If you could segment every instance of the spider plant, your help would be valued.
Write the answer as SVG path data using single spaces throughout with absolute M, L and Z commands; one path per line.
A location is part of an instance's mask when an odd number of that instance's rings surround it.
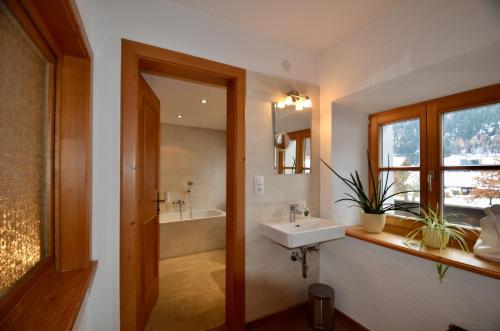
M 458 224 L 448 222 L 446 219 L 447 216 L 440 215 L 438 206 L 434 209 L 428 205 L 427 211 L 423 208 L 421 209 L 420 214 L 416 221 L 417 222 L 423 225 L 413 230 L 407 234 L 406 244 L 414 240 L 419 234 L 422 235 L 421 240 L 419 240 L 419 249 L 421 250 L 425 242 L 426 237 L 427 237 L 433 233 L 437 234 L 440 253 L 442 253 L 446 247 L 449 239 L 450 239 L 456 242 L 462 251 L 469 252 L 467 244 L 464 237 L 467 234 L 465 229 Z
M 429 206 L 425 209 L 421 208 L 419 217 L 415 221 L 422 224 L 421 226 L 411 231 L 407 234 L 407 240 L 403 243 L 408 246 L 416 240 L 419 245 L 419 250 L 421 250 L 425 243 L 426 239 L 430 236 L 437 236 L 437 242 L 441 255 L 447 246 L 450 239 L 458 244 L 459 248 L 463 251 L 468 253 L 469 249 L 465 239 L 466 233 L 466 229 L 457 224 L 451 223 L 446 220 L 446 216 L 439 213 L 439 205 L 437 205 L 435 210 Z M 445 277 L 449 267 L 441 264 L 442 263 L 436 263 L 436 267 L 441 284 Z M 421 235 L 421 239 L 417 240 L 416 239 L 418 235 Z M 475 230 L 468 230 L 472 232 Z
M 444 265 L 440 263 L 436 263 L 436 270 L 437 270 L 440 283 L 442 283 L 444 279 L 449 268 L 449 265 Z
M 413 192 L 413 190 L 391 193 L 391 189 L 396 182 L 389 183 L 389 173 L 388 171 L 384 179 L 383 175 L 378 181 L 375 177 L 368 152 L 368 159 L 369 172 L 372 189 L 373 187 L 371 194 L 367 194 L 364 186 L 357 171 L 349 174 L 349 177 L 343 177 L 321 158 L 320 160 L 338 178 L 348 187 L 351 192 L 344 194 L 348 197 L 340 199 L 334 202 L 349 201 L 360 207 L 365 214 L 384 214 L 389 211 L 394 211 L 398 210 L 413 213 L 411 209 L 419 206 L 415 203 L 401 203 L 395 204 L 388 201 L 398 195 Z

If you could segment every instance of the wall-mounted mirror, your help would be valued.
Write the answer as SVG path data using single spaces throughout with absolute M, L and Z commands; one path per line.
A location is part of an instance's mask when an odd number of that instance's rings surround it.
M 273 103 L 272 106 L 274 139 L 274 168 L 276 174 L 306 174 L 311 172 L 311 131 L 312 109 L 309 108 L 298 111 L 294 105 L 278 107 L 278 103 Z

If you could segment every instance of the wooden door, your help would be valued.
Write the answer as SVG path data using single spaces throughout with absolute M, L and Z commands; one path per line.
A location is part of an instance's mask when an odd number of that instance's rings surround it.
M 159 147 L 160 109 L 160 101 L 141 75 L 140 77 L 139 88 L 139 139 L 140 153 L 137 168 L 139 172 L 139 226 L 141 254 L 141 295 L 143 318 L 143 326 L 145 327 L 149 317 L 158 297 L 159 285 L 159 224 L 157 199 L 158 199 Z

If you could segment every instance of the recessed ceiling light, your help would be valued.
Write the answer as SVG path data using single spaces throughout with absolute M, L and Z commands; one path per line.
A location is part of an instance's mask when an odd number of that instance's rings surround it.
M 207 103 L 207 99 L 203 98 L 199 101 L 203 104 L 206 104 Z
M 177 118 L 180 119 L 184 116 L 183 115 L 179 115 L 181 114 L 177 115 Z

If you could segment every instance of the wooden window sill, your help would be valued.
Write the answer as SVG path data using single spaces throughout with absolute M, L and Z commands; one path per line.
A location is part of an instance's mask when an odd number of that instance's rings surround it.
M 482 259 L 472 253 L 463 253 L 459 248 L 449 247 L 441 254 L 438 249 L 431 249 L 424 246 L 420 251 L 418 247 L 409 247 L 402 243 L 407 239 L 404 235 L 389 232 L 385 231 L 379 234 L 368 233 L 360 226 L 351 226 L 346 229 L 346 235 L 351 237 L 405 253 L 433 261 L 493 278 L 500 279 L 500 263 L 495 262 Z
M 51 330 L 55 331 L 72 329 L 77 318 L 88 290 L 90 288 L 97 266 L 97 261 L 92 261 L 89 268 L 79 270 L 63 272 L 57 272 L 52 268 L 46 271 L 33 286 L 10 311 L 0 323 L 0 330 Z

